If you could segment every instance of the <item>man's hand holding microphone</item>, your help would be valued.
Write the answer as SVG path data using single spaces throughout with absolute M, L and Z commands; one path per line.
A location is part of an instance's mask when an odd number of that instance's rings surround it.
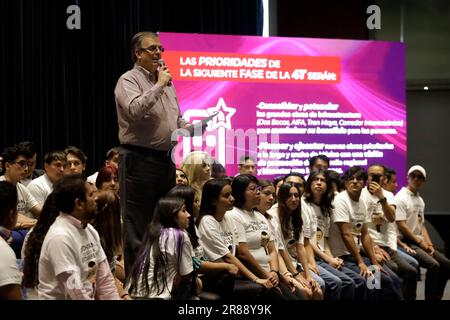
M 163 87 L 168 86 L 170 87 L 172 84 L 172 77 L 170 71 L 166 65 L 163 59 L 159 59 L 158 63 L 159 63 L 160 66 L 158 70 L 158 77 L 157 84 Z

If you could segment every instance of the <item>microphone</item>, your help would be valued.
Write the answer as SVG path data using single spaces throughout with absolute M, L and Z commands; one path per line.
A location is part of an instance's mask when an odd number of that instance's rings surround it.
M 165 62 L 162 58 L 158 60 L 159 65 L 160 67 L 164 67 L 165 66 Z M 169 86 L 172 86 L 172 81 L 170 80 L 167 85 L 167 86 L 171 87 Z

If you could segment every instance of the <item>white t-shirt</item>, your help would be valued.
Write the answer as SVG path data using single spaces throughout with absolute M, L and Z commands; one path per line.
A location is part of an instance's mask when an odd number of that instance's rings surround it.
M 371 194 L 366 187 L 362 190 L 361 197 L 365 203 L 371 221 L 369 222 L 368 227 L 369 233 L 374 242 L 379 245 L 389 247 L 396 252 L 397 248 L 397 231 L 395 222 L 389 222 L 384 215 L 381 203 L 378 202 L 379 198 Z M 383 193 L 388 205 L 396 205 L 393 203 L 394 195 L 390 192 L 383 189 Z
M 422 198 L 419 193 L 415 194 L 405 187 L 403 187 L 396 195 L 394 198 L 394 202 L 396 206 L 396 221 L 406 221 L 407 225 L 416 236 L 423 240 L 422 228 L 424 221 L 424 214 L 425 204 Z M 400 231 L 398 235 L 400 239 L 404 238 L 403 234 Z
M 74 218 L 64 213 L 60 213 L 50 228 L 44 239 L 39 260 L 39 280 L 38 289 L 39 299 L 50 300 L 61 300 L 70 298 L 59 285 L 57 280 L 57 276 L 65 272 L 74 272 L 74 277 L 69 277 L 68 281 L 73 281 L 67 285 L 73 288 L 85 288 L 89 297 L 94 298 L 95 294 L 94 290 L 96 278 L 97 267 L 99 263 L 105 260 L 106 256 L 102 248 L 98 234 L 94 227 L 89 224 L 84 228 L 76 226 L 72 222 Z M 81 284 L 74 281 L 77 278 L 81 279 Z
M 165 267 L 166 276 L 166 285 L 161 294 L 157 294 L 156 287 L 152 288 L 153 275 L 155 262 L 153 258 L 152 248 L 149 255 L 150 259 L 150 264 L 148 274 L 149 294 L 145 297 L 153 298 L 170 299 L 174 280 L 177 274 L 184 276 L 193 272 L 193 263 L 192 259 L 194 255 L 193 249 L 187 232 L 183 230 L 171 228 L 166 228 L 164 232 L 161 234 L 159 242 L 161 253 L 166 255 L 167 259 L 167 263 Z M 137 296 L 142 297 L 144 296 L 144 288 L 143 283 L 139 280 L 137 290 Z M 183 245 L 181 251 L 181 258 L 178 257 L 179 253 L 177 248 L 181 247 L 180 244 L 183 240 Z M 162 281 L 158 278 L 159 288 L 163 287 Z M 178 267 L 178 261 L 180 261 L 180 265 Z
M 14 252 L 4 239 L 0 235 L 0 287 L 14 284 L 21 285 L 22 277 L 17 265 L 17 261 L 16 256 Z
M 98 175 L 98 171 L 96 172 L 88 177 L 87 177 L 86 181 L 91 184 L 95 186 L 96 184 L 96 180 Z
M 294 230 L 291 222 L 286 238 L 283 234 L 281 223 L 277 206 L 276 208 L 272 208 L 267 212 L 272 215 L 275 220 L 276 225 L 278 228 L 278 233 L 280 238 L 283 245 L 283 249 L 288 252 L 295 266 L 298 263 L 297 258 L 296 243 L 304 244 L 304 239 L 303 230 L 300 230 L 299 236 L 298 240 L 294 238 Z
M 231 211 L 227 212 L 236 225 L 239 243 L 247 243 L 249 251 L 265 271 L 270 271 L 268 243 L 273 240 L 266 218 L 260 213 L 254 210 L 250 211 L 245 210 L 234 207 Z
M 356 202 L 350 198 L 347 191 L 345 191 L 338 194 L 335 198 L 334 205 L 335 207 L 334 212 L 331 217 L 331 225 L 329 233 L 329 240 L 328 242 L 333 256 L 351 255 L 344 242 L 339 228 L 336 222 L 345 222 L 350 224 L 350 228 L 357 248 L 359 250 L 361 246 L 361 237 L 363 225 L 371 221 L 367 213 L 367 210 L 364 202 L 361 198 Z
M 18 196 L 18 202 L 17 206 L 18 214 L 22 214 L 26 216 L 34 219 L 34 218 L 33 214 L 29 211 L 35 206 L 39 204 L 38 203 L 35 198 L 31 195 L 26 186 L 22 185 L 19 181 L 16 185 Z M 0 181 L 6 181 L 5 176 L 1 176 Z
M 40 205 L 43 205 L 45 201 L 50 194 L 53 190 L 53 184 L 49 179 L 47 174 L 45 174 L 41 176 L 31 181 L 31 182 L 27 187 L 30 193 L 36 200 Z
M 226 212 L 221 222 L 217 221 L 212 215 L 205 215 L 201 220 L 198 229 L 198 234 L 201 245 L 209 261 L 216 262 L 223 262 L 223 258 L 229 251 L 234 256 L 236 252 L 236 247 L 238 244 L 238 236 L 236 226 Z
M 201 260 L 207 260 L 207 257 L 203 248 L 199 240 L 198 246 L 195 248 L 193 248 L 194 256 L 195 257 Z M 194 225 L 195 233 L 198 237 L 199 231 L 198 233 L 198 229 L 196 225 Z
M 325 247 L 325 237 L 329 237 L 330 220 L 330 216 L 325 216 L 322 212 L 320 207 L 313 203 L 307 202 L 302 198 L 302 211 L 303 227 L 304 237 L 308 238 L 310 242 L 317 245 L 320 250 L 324 251 Z
M 269 230 L 271 234 L 271 238 L 273 238 L 275 247 L 278 250 L 285 250 L 284 243 L 283 245 L 282 235 L 280 235 L 279 231 L 279 227 L 277 221 L 273 216 L 273 215 L 267 212 L 268 215 L 270 215 L 271 219 L 266 219 L 269 227 Z

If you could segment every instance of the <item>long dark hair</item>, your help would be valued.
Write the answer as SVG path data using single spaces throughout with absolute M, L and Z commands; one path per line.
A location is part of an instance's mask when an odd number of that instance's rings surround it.
M 178 213 L 182 208 L 184 204 L 184 200 L 180 198 L 174 198 L 164 197 L 159 200 L 155 208 L 153 218 L 149 225 L 140 249 L 127 281 L 130 285 L 129 293 L 134 294 L 138 294 L 138 285 L 141 280 L 143 287 L 144 295 L 148 297 L 150 290 L 149 277 L 151 281 L 151 288 L 156 291 L 157 295 L 161 294 L 168 285 L 167 282 L 167 241 L 170 234 L 173 234 L 175 238 L 175 244 L 177 256 L 177 266 L 179 267 L 181 262 L 183 246 L 184 246 L 184 231 L 180 229 L 176 220 Z M 154 260 L 153 274 L 149 276 L 150 260 Z M 177 288 L 174 286 L 171 293 L 172 297 L 176 298 L 173 293 Z M 195 284 L 194 280 L 192 283 L 194 293 Z
M 196 192 L 191 186 L 180 185 L 176 185 L 167 193 L 166 197 L 176 197 L 184 199 L 186 209 L 190 214 L 189 221 L 189 226 L 186 231 L 188 232 L 190 240 L 193 246 L 193 248 L 197 248 L 199 244 L 199 238 L 195 230 L 193 208 Z
M 120 211 L 120 202 L 118 196 L 112 191 L 103 191 L 97 194 L 97 204 L 98 212 L 92 224 L 99 234 L 101 244 L 105 252 L 108 262 L 111 263 L 114 257 L 122 254 L 123 249 L 122 242 L 122 229 Z
M 206 215 L 214 215 L 216 211 L 216 206 L 212 203 L 219 197 L 222 190 L 226 185 L 231 185 L 231 180 L 227 178 L 223 178 L 219 179 L 213 179 L 206 182 L 203 188 L 199 217 L 197 218 L 196 225 L 199 226 L 201 219 Z
M 232 184 L 231 183 L 232 190 L 232 194 L 235 200 L 234 202 L 234 206 L 238 208 L 242 208 L 244 205 L 246 201 L 245 196 L 245 192 L 250 183 L 253 182 L 258 185 L 258 181 L 257 178 L 250 174 L 240 174 L 234 178 Z
M 278 210 L 280 214 L 280 222 L 283 235 L 286 239 L 288 237 L 292 226 L 294 233 L 294 238 L 299 239 L 301 229 L 303 224 L 301 216 L 301 202 L 299 199 L 299 204 L 298 208 L 291 212 L 291 210 L 287 207 L 286 202 L 289 198 L 290 190 L 293 186 L 296 188 L 301 198 L 301 193 L 298 187 L 295 183 L 283 183 L 280 187 L 278 197 L 279 200 L 278 205 Z
M 323 215 L 328 217 L 332 214 L 334 194 L 330 177 L 329 176 L 326 171 L 318 170 L 312 170 L 306 182 L 304 198 L 307 203 L 314 203 L 314 196 L 311 187 L 313 180 L 319 175 L 323 175 L 325 179 L 326 183 L 326 188 L 327 188 L 326 192 L 322 196 L 320 202 L 318 205 L 320 208 Z
M 45 237 L 50 227 L 54 222 L 59 214 L 59 210 L 55 200 L 56 196 L 53 191 L 47 198 L 43 206 L 43 208 L 36 224 L 30 234 L 23 254 L 25 255 L 22 285 L 28 288 L 33 288 L 37 286 L 38 282 L 38 275 L 39 273 L 38 268 L 42 245 Z

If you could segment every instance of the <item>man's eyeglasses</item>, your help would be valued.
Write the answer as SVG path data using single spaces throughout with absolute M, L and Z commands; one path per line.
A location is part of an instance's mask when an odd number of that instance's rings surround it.
M 25 168 L 25 167 L 29 167 L 30 165 L 27 161 L 23 160 L 19 161 L 13 162 L 10 163 L 18 164 L 20 167 Z
M 145 50 L 150 52 L 153 53 L 157 51 L 155 50 L 160 50 L 158 51 L 163 52 L 165 51 L 165 48 L 161 46 L 153 45 L 150 46 L 146 48 L 140 48 L 141 50 Z
M 255 193 L 258 192 L 260 192 L 262 188 L 263 187 L 254 185 L 249 187 L 248 186 L 247 190 Z
M 420 180 L 424 180 L 424 179 L 423 175 L 414 173 L 411 173 L 409 176 L 412 178 L 410 179 L 418 178 Z

